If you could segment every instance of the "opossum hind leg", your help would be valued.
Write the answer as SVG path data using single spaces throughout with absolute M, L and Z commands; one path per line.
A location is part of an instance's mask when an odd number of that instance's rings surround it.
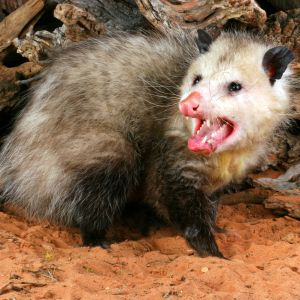
M 1 190 L 0 192 L 0 211 L 2 211 L 4 207 L 5 200 L 4 196 L 1 195 Z
M 68 197 L 72 204 L 73 210 L 73 219 L 75 224 L 80 227 L 83 244 L 87 246 L 94 246 L 99 245 L 105 248 L 109 245 L 105 238 L 106 230 L 113 222 L 116 216 L 120 214 L 124 207 L 129 193 L 135 187 L 137 180 L 137 166 L 131 162 L 122 160 L 103 162 L 87 168 L 79 172 L 73 186 L 72 191 Z

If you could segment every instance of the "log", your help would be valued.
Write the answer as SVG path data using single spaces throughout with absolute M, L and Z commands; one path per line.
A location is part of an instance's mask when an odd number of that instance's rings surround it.
M 41 64 L 40 57 L 47 53 L 51 52 L 52 49 L 64 48 L 72 42 L 76 42 L 88 39 L 86 38 L 96 37 L 108 31 L 112 31 L 113 28 L 118 27 L 117 21 L 115 24 L 114 20 L 110 20 L 110 26 L 106 22 L 104 17 L 101 22 L 101 14 L 98 13 L 94 15 L 86 9 L 91 7 L 85 2 L 81 1 L 72 1 L 78 3 L 78 4 L 61 3 L 56 6 L 53 13 L 55 18 L 59 19 L 64 24 L 62 27 L 58 28 L 52 32 L 45 31 L 30 32 L 24 37 L 15 39 L 14 44 L 20 54 L 25 57 L 30 61 Z M 104 8 L 107 13 L 118 7 L 116 2 L 112 1 L 108 7 L 107 1 Z M 92 11 L 96 11 L 94 5 L 100 6 L 100 1 L 95 1 L 92 3 L 88 3 L 93 7 Z M 113 14 L 119 15 L 118 11 Z M 133 19 L 128 16 L 128 20 Z M 123 7 L 120 5 L 119 9 Z
M 220 203 L 226 205 L 234 205 L 239 203 L 256 204 L 260 204 L 262 203 L 269 197 L 273 194 L 271 191 L 262 189 L 255 188 L 251 188 L 246 190 L 233 193 L 225 194 L 224 194 L 220 196 Z
M 300 8 L 300 1 L 298 0 L 284 0 L 286 1 L 278 0 L 268 0 L 266 1 L 273 5 L 276 9 L 281 10 L 289 10 L 293 9 Z
M 55 50 L 62 48 L 66 48 L 70 43 L 85 40 L 92 37 L 96 37 L 102 34 L 106 31 L 105 24 L 97 19 L 92 14 L 81 8 L 72 4 L 58 4 L 53 13 L 56 18 L 63 22 L 63 26 L 58 28 L 51 32 L 44 30 L 42 31 L 30 32 L 23 38 L 18 38 L 13 41 L 14 45 L 19 53 L 30 61 L 39 64 L 43 63 L 40 57 L 47 58 L 47 54 L 51 54 Z
M 299 19 L 300 13 L 300 9 L 297 9 L 286 12 L 281 11 L 277 13 L 270 16 L 262 29 L 261 33 L 263 34 L 268 41 L 277 44 L 283 44 L 287 46 L 292 50 L 293 50 L 296 56 L 296 62 L 300 63 L 300 17 Z
M 287 214 L 291 217 L 300 219 L 300 163 L 298 163 L 288 169 L 286 173 L 276 178 L 261 178 L 254 180 L 254 182 L 258 188 L 262 188 L 269 191 L 273 191 L 272 195 L 263 201 L 264 206 L 269 209 L 271 209 L 280 214 Z
M 44 5 L 44 0 L 30 0 L 7 16 L 0 24 L 0 52 L 10 46 L 14 38 L 18 37 L 18 36 L 22 31 L 27 24 L 43 9 Z
M 138 31 L 138 30 L 150 28 L 150 25 L 141 13 L 140 13 L 138 8 L 134 1 L 135 0 L 88 0 L 90 1 L 82 0 L 57 0 L 57 2 L 62 4 L 67 3 L 72 4 L 83 9 L 93 15 L 97 20 L 105 25 L 106 31 L 111 32 L 118 30 L 131 31 Z
M 276 178 L 259 178 L 254 180 L 254 181 L 257 185 L 266 189 L 271 189 L 278 192 L 285 192 L 290 190 L 297 189 L 297 191 L 300 187 L 300 163 L 299 163 L 292 166 L 282 175 Z M 299 192 L 295 192 L 296 195 Z
M 74 42 L 76 42 L 87 39 L 87 38 L 99 36 L 105 32 L 105 24 L 97 20 L 96 17 L 87 11 L 81 8 L 71 4 L 60 4 L 56 6 L 54 12 L 54 16 L 58 19 L 63 22 L 67 29 L 66 30 L 65 34 L 68 39 Z
M 20 85 L 17 81 L 21 78 L 27 78 L 31 77 L 39 72 L 42 68 L 41 66 L 32 62 L 27 62 L 15 67 L 10 68 L 0 65 L 0 112 L 5 108 L 11 107 L 16 103 L 14 98 L 20 90 Z
M 141 12 L 153 26 L 160 30 L 164 30 L 165 26 L 170 28 L 178 26 L 184 28 L 189 28 L 193 29 L 202 28 L 213 25 L 219 27 L 225 24 L 230 19 L 236 19 L 251 26 L 258 27 L 262 27 L 266 20 L 266 14 L 264 10 L 262 10 L 254 0 L 245 1 L 241 0 L 229 1 L 231 0 L 214 0 L 210 1 L 202 0 L 197 1 L 167 0 L 135 0 Z
M 275 194 L 264 201 L 264 205 L 266 208 L 271 209 L 277 213 L 282 215 L 283 214 L 287 214 L 291 217 L 295 218 L 300 219 L 300 193 L 297 195 L 284 195 L 277 193 Z
M 0 10 L 4 11 L 9 14 L 21 6 L 26 2 L 29 0 L 1 0 L 0 3 Z
M 60 27 L 51 32 L 45 30 L 32 33 L 32 32 L 28 33 L 24 38 L 16 38 L 13 42 L 14 46 L 17 48 L 17 52 L 21 54 L 22 56 L 27 58 L 28 60 L 37 64 L 45 64 L 45 59 L 47 62 L 48 55 L 55 50 L 62 48 L 66 48 L 71 42 L 65 35 L 66 27 Z

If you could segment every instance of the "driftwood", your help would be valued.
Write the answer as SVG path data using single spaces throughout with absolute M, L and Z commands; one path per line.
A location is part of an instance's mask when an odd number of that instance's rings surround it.
M 14 45 L 17 49 L 17 52 L 21 54 L 22 56 L 27 58 L 28 60 L 37 64 L 44 64 L 43 60 L 47 60 L 47 53 L 49 53 L 55 49 L 64 48 L 68 46 L 71 41 L 66 38 L 65 34 L 66 28 L 62 27 L 54 30 L 53 32 L 46 31 L 28 32 L 24 38 L 20 39 L 18 38 L 13 41 Z
M 12 68 L 8 68 L 0 64 L 0 112 L 3 108 L 13 105 L 11 100 L 20 90 L 19 80 L 22 78 L 28 78 L 33 76 L 41 70 L 41 66 L 38 65 L 32 62 L 28 62 Z
M 220 197 L 220 200 L 221 204 L 230 205 L 241 203 L 261 204 L 272 195 L 273 195 L 272 191 L 266 190 L 267 189 L 251 188 L 253 189 L 249 189 L 242 191 L 231 193 L 225 194 Z
M 153 26 L 161 30 L 165 27 L 171 27 L 178 26 L 185 28 L 190 28 L 194 29 L 199 28 L 204 28 L 210 25 L 214 25 L 219 27 L 225 24 L 230 19 L 235 19 L 252 26 L 262 27 L 266 20 L 266 14 L 264 10 L 262 10 L 254 0 L 244 1 L 245 0 L 228 1 L 224 0 L 222 1 L 216 0 L 208 1 L 204 0 L 194 1 L 153 0 L 135 0 L 141 12 Z
M 10 13 L 12 12 L 21 6 L 29 0 L 1 0 L 0 3 L 0 10 L 7 12 L 5 13 Z
M 95 17 L 98 21 L 104 23 L 106 31 L 110 32 L 111 31 L 119 30 L 132 31 L 137 31 L 142 29 L 149 28 L 149 24 L 140 12 L 137 6 L 134 2 L 134 0 L 93 0 L 85 1 L 87 0 L 57 0 L 57 2 L 62 3 L 68 3 L 81 8 L 85 10 Z
M 67 29 L 65 33 L 66 37 L 72 41 L 77 41 L 84 40 L 90 37 L 95 37 L 100 35 L 105 32 L 105 27 L 104 23 L 97 20 L 96 17 L 87 11 L 74 5 L 68 4 L 58 4 L 54 11 L 54 16 L 58 19 L 64 23 Z
M 282 175 L 276 178 L 266 178 L 262 177 L 253 180 L 252 185 L 254 184 L 254 188 L 239 191 L 235 193 L 229 193 L 222 195 L 220 199 L 222 204 L 231 205 L 239 203 L 263 204 L 267 208 L 280 215 L 287 215 L 294 218 L 300 219 L 300 163 L 291 167 Z M 248 184 L 251 184 L 251 180 L 248 180 Z
M 288 169 L 285 174 L 282 175 L 275 179 L 267 178 L 260 178 L 254 181 L 257 183 L 257 184 L 265 188 L 272 189 L 279 192 L 294 189 L 299 189 L 300 187 L 300 164 L 296 164 Z
M 298 190 L 298 194 L 296 195 L 284 195 L 277 193 L 276 193 L 272 196 L 266 199 L 264 202 L 265 207 L 269 209 L 272 209 L 275 213 L 283 215 L 287 214 L 291 217 L 295 218 L 300 219 L 300 190 Z
M 5 295 L 3 294 L 9 293 L 13 291 L 17 291 L 17 292 L 30 289 L 34 287 L 43 287 L 47 285 L 46 283 L 28 282 L 23 282 L 25 281 L 19 282 L 15 282 L 11 281 L 0 288 L 0 295 Z
M 282 214 L 287 214 L 292 217 L 300 219 L 300 163 L 289 168 L 286 173 L 274 179 L 270 178 L 261 178 L 254 180 L 255 185 L 268 191 L 273 191 L 272 195 L 263 201 L 266 208 L 268 208 Z
M 300 58 L 300 9 L 296 9 L 286 12 L 282 11 L 270 16 L 263 29 L 262 34 L 271 42 L 277 43 L 284 44 L 291 48 L 295 52 L 298 63 Z
M 19 53 L 30 61 L 41 64 L 43 59 L 47 58 L 47 54 L 51 53 L 53 49 L 57 50 L 58 49 L 67 47 L 72 42 L 76 42 L 87 39 L 87 38 L 96 37 L 102 34 L 106 31 L 105 24 L 101 22 L 93 15 L 80 7 L 70 4 L 58 4 L 53 13 L 54 17 L 62 21 L 63 25 L 51 32 L 45 30 L 36 32 L 30 31 L 22 38 L 18 38 L 14 40 L 14 45 Z
M 30 0 L 9 15 L 0 23 L 0 52 L 9 46 L 10 46 L 14 38 L 16 38 L 22 31 L 27 24 L 32 19 L 43 9 L 44 5 L 43 0 Z
M 21 89 L 18 80 L 31 77 L 41 70 L 40 66 L 32 62 L 26 62 L 20 65 L 5 65 L 5 61 L 10 54 L 14 52 L 14 47 L 10 47 L 14 39 L 19 36 L 24 29 L 42 10 L 44 6 L 43 0 L 30 0 L 7 16 L 0 24 L 0 107 L 0 111 L 5 108 L 13 106 L 15 103 L 15 97 Z M 1 64 L 2 59 L 3 64 Z

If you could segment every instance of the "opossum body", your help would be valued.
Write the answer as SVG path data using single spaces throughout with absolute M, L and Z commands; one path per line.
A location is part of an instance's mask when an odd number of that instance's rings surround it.
M 287 66 L 292 59 L 291 51 L 283 47 L 271 47 L 246 34 L 224 33 L 213 42 L 206 32 L 198 31 L 198 39 L 181 32 L 167 36 L 158 34 L 149 38 L 143 35 L 110 37 L 90 41 L 71 47 L 58 56 L 44 74 L 42 79 L 33 90 L 31 100 L 20 116 L 13 131 L 7 139 L 1 154 L 0 178 L 3 195 L 8 203 L 25 208 L 30 216 L 48 219 L 56 223 L 80 228 L 84 245 L 104 244 L 106 230 L 122 211 L 126 203 L 134 199 L 151 205 L 164 218 L 183 232 L 188 242 L 201 254 L 221 256 L 213 235 L 218 202 L 215 196 L 219 190 L 232 181 L 241 179 L 258 161 L 266 152 L 268 138 L 281 123 L 289 107 Z

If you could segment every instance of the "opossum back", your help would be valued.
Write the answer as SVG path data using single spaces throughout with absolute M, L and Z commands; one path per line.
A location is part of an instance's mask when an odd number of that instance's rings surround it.
M 167 37 L 158 36 L 151 38 L 143 36 L 126 36 L 115 38 L 108 38 L 86 42 L 72 47 L 58 56 L 45 72 L 40 82 L 33 88 L 31 100 L 17 121 L 15 129 L 6 141 L 1 156 L 0 175 L 3 181 L 4 196 L 14 204 L 26 207 L 30 214 L 39 217 L 46 217 L 65 224 L 71 223 L 72 205 L 64 201 L 73 188 L 72 184 L 78 173 L 98 164 L 107 165 L 121 159 L 134 160 L 136 155 L 147 149 L 145 143 L 151 141 L 156 121 L 151 115 L 166 98 L 175 99 L 181 79 L 192 57 L 193 41 L 188 39 L 184 49 L 181 37 Z M 174 110 L 178 103 L 174 101 Z M 157 84 L 164 81 L 164 85 Z

